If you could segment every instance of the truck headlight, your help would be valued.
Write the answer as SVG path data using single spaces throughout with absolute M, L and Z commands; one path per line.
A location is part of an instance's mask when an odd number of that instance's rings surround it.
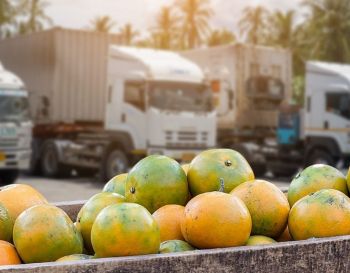
M 150 150 L 149 153 L 151 155 L 163 155 L 164 154 L 162 150 L 158 150 L 154 149 L 156 150 Z

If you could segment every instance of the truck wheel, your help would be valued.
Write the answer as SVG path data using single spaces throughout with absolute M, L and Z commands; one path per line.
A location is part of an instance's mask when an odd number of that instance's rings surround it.
M 253 151 L 249 150 L 249 148 L 242 144 L 236 144 L 230 147 L 232 149 L 240 153 L 248 162 L 253 170 L 255 177 L 259 177 L 264 176 L 265 172 L 266 174 L 267 168 L 266 163 L 254 161 L 253 159 L 254 157 L 252 153 L 254 153 Z
M 264 176 L 267 170 L 267 168 L 265 164 L 255 164 L 253 162 L 251 166 L 256 177 L 259 177 Z
M 29 173 L 31 175 L 41 175 L 40 155 L 40 141 L 36 139 L 35 138 L 32 142 L 32 150 L 30 162 L 30 166 L 28 171 L 26 172 Z
M 331 155 L 325 151 L 321 150 L 316 150 L 309 155 L 306 161 L 306 167 L 311 165 L 318 164 L 326 164 L 331 166 L 335 166 L 336 162 L 335 161 Z
M 65 177 L 69 175 L 70 173 L 70 169 L 59 162 L 58 152 L 54 143 L 54 142 L 50 141 L 45 144 L 44 145 L 41 156 L 41 170 L 43 175 L 49 177 Z
M 123 151 L 119 149 L 112 149 L 108 154 L 105 160 L 104 161 L 104 166 L 102 166 L 102 178 L 105 182 L 109 180 L 116 175 L 119 174 L 127 172 L 129 166 L 129 162 L 127 157 Z
M 273 174 L 274 178 L 286 177 L 291 178 L 297 173 L 297 170 L 295 169 L 281 169 L 277 170 L 271 170 L 272 174 Z
M 0 185 L 5 185 L 14 183 L 17 179 L 19 175 L 19 172 L 16 170 L 2 170 L 4 171 L 0 171 Z

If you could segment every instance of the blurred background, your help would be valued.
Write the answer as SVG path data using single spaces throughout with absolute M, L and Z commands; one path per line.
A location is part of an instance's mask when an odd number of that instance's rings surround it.
M 127 1 L 105 0 L 0 0 L 0 162 L 0 184 L 7 184 L 16 182 L 32 184 L 53 201 L 84 199 L 99 191 L 105 182 L 117 174 L 126 172 L 140 159 L 151 154 L 162 154 L 174 158 L 183 164 L 190 162 L 202 150 L 218 147 L 235 149 L 244 155 L 251 165 L 257 177 L 264 177 L 283 187 L 288 185 L 292 177 L 303 167 L 317 163 L 324 163 L 346 170 L 349 164 L 350 146 L 350 59 L 350 6 L 347 0 L 246 1 L 242 0 L 131 0 Z

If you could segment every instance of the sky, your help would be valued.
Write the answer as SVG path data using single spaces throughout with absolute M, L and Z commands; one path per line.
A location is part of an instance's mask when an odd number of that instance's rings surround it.
M 144 32 L 151 27 L 154 23 L 157 12 L 161 6 L 172 4 L 174 0 L 46 0 L 49 4 L 46 10 L 47 14 L 53 19 L 55 25 L 70 28 L 88 28 L 90 22 L 95 16 L 110 15 L 116 23 L 115 31 L 122 25 L 130 22 L 138 29 Z M 245 6 L 262 4 L 271 9 L 275 9 L 286 10 L 292 8 L 297 8 L 299 0 L 211 0 L 212 5 L 216 15 L 212 18 L 212 26 L 218 28 L 225 27 L 237 33 L 237 22 Z

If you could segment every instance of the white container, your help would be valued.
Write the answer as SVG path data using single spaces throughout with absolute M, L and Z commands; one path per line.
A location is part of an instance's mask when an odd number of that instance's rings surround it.
M 3 40 L 0 43 L 0 58 L 6 67 L 22 78 L 30 94 L 32 116 L 36 124 L 43 124 L 87 122 L 103 122 L 105 113 L 107 94 L 106 84 L 107 80 L 107 66 L 108 46 L 119 42 L 118 36 L 89 31 L 54 28 L 50 30 Z

